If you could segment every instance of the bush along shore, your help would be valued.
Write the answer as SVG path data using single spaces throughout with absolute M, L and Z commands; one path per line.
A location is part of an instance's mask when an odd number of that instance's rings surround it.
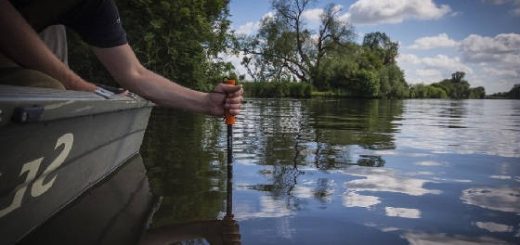
M 414 98 L 418 99 L 427 98 L 454 99 L 473 99 L 496 98 L 520 98 L 520 85 L 516 85 L 508 92 L 495 94 L 490 96 L 486 96 L 484 87 L 480 87 L 472 88 L 464 78 L 464 72 L 454 72 L 451 79 L 445 79 L 439 82 L 427 85 L 421 84 L 406 85 L 404 88 L 400 88 L 400 92 L 390 94 L 386 93 L 370 94 L 357 93 L 355 88 L 351 89 L 347 88 L 340 88 L 318 89 L 314 86 L 308 83 L 286 80 L 280 81 L 258 82 L 252 82 L 248 81 L 242 82 L 247 97 L 272 98 L 290 97 L 293 98 L 328 97 L 363 98 L 383 98 L 390 99 L 394 98 L 399 99 Z M 378 91 L 384 90 L 376 88 Z

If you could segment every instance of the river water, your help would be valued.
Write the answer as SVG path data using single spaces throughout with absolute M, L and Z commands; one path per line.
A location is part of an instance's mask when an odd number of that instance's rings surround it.
M 232 209 L 243 244 L 520 244 L 520 101 L 508 100 L 367 100 L 321 99 L 296 100 L 290 99 L 248 99 L 234 129 L 234 148 L 232 202 Z M 226 207 L 226 129 L 221 120 L 177 111 L 154 109 L 143 145 L 142 151 L 153 193 L 162 197 L 161 203 L 153 218 L 152 229 L 207 220 L 224 219 Z M 207 244 L 207 239 L 190 239 L 184 244 Z

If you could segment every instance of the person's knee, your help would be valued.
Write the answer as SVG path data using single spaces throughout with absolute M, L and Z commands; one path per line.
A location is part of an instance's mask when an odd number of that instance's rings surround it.
M 0 74 L 0 83 L 3 84 L 22 86 L 37 87 L 45 88 L 58 89 L 64 90 L 65 88 L 61 82 L 41 72 L 35 70 L 19 68 L 9 68 L 7 69 L 1 69 Z

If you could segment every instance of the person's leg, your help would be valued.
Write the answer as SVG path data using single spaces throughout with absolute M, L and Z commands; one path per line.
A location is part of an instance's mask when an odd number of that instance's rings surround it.
M 41 72 L 35 70 L 27 69 L 20 67 L 5 67 L 0 69 L 0 84 L 8 85 L 37 87 L 46 88 L 58 89 L 65 90 L 65 88 L 61 82 Z
M 50 50 L 55 54 L 57 58 L 61 60 L 64 64 L 68 65 L 68 54 L 67 43 L 66 30 L 64 25 L 53 25 L 46 28 L 41 32 L 39 34 L 41 38 Z
M 55 79 L 41 72 L 34 70 L 21 67 L 13 61 L 6 57 L 0 54 L 0 84 L 22 86 L 40 87 L 44 88 L 65 89 L 62 83 Z M 60 25 L 55 25 L 47 28 L 39 34 L 42 39 L 56 56 L 66 64 L 67 64 L 67 51 L 66 34 L 64 26 Z

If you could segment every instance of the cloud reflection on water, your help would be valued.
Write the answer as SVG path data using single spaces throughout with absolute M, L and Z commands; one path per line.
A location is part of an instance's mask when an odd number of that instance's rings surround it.
M 363 195 L 359 194 L 354 191 L 348 191 L 350 192 L 346 192 L 343 196 L 343 205 L 346 207 L 356 207 L 369 208 L 378 204 L 382 202 L 380 200 L 378 197 L 372 196 Z
M 364 168 L 360 167 L 358 168 L 350 168 L 346 174 L 354 176 L 364 177 L 361 179 L 350 180 L 345 183 L 347 189 L 352 191 L 391 192 L 401 193 L 413 196 L 421 196 L 427 194 L 442 194 L 441 190 L 423 188 L 426 183 L 433 183 L 434 181 L 416 178 L 412 178 L 400 175 L 396 170 L 385 168 L 387 169 L 377 168 Z
M 385 213 L 387 216 L 394 217 L 400 217 L 405 218 L 416 219 L 421 218 L 421 211 L 417 209 L 402 208 L 390 207 L 385 207 Z
M 493 187 L 485 187 L 483 188 L 471 188 L 463 190 L 462 194 L 460 198 L 464 203 L 496 211 L 510 212 L 520 214 L 520 190 L 507 187 L 491 188 Z
M 514 227 L 506 225 L 492 222 L 476 222 L 475 225 L 480 228 L 486 230 L 490 232 L 512 232 Z
M 508 244 L 507 242 L 493 238 L 484 236 L 476 237 L 471 237 L 459 235 L 450 235 L 442 233 L 434 234 L 425 233 L 417 232 L 409 232 L 405 233 L 403 237 L 408 240 L 411 245 L 443 245 L 447 244 L 468 245 L 495 245 Z
M 295 212 L 287 207 L 285 200 L 281 199 L 276 199 L 271 196 L 267 195 L 263 195 L 259 197 L 259 201 L 258 205 L 254 202 L 242 202 L 235 204 L 234 210 L 236 218 L 240 220 L 245 220 L 253 218 L 276 218 L 288 216 L 292 215 Z

